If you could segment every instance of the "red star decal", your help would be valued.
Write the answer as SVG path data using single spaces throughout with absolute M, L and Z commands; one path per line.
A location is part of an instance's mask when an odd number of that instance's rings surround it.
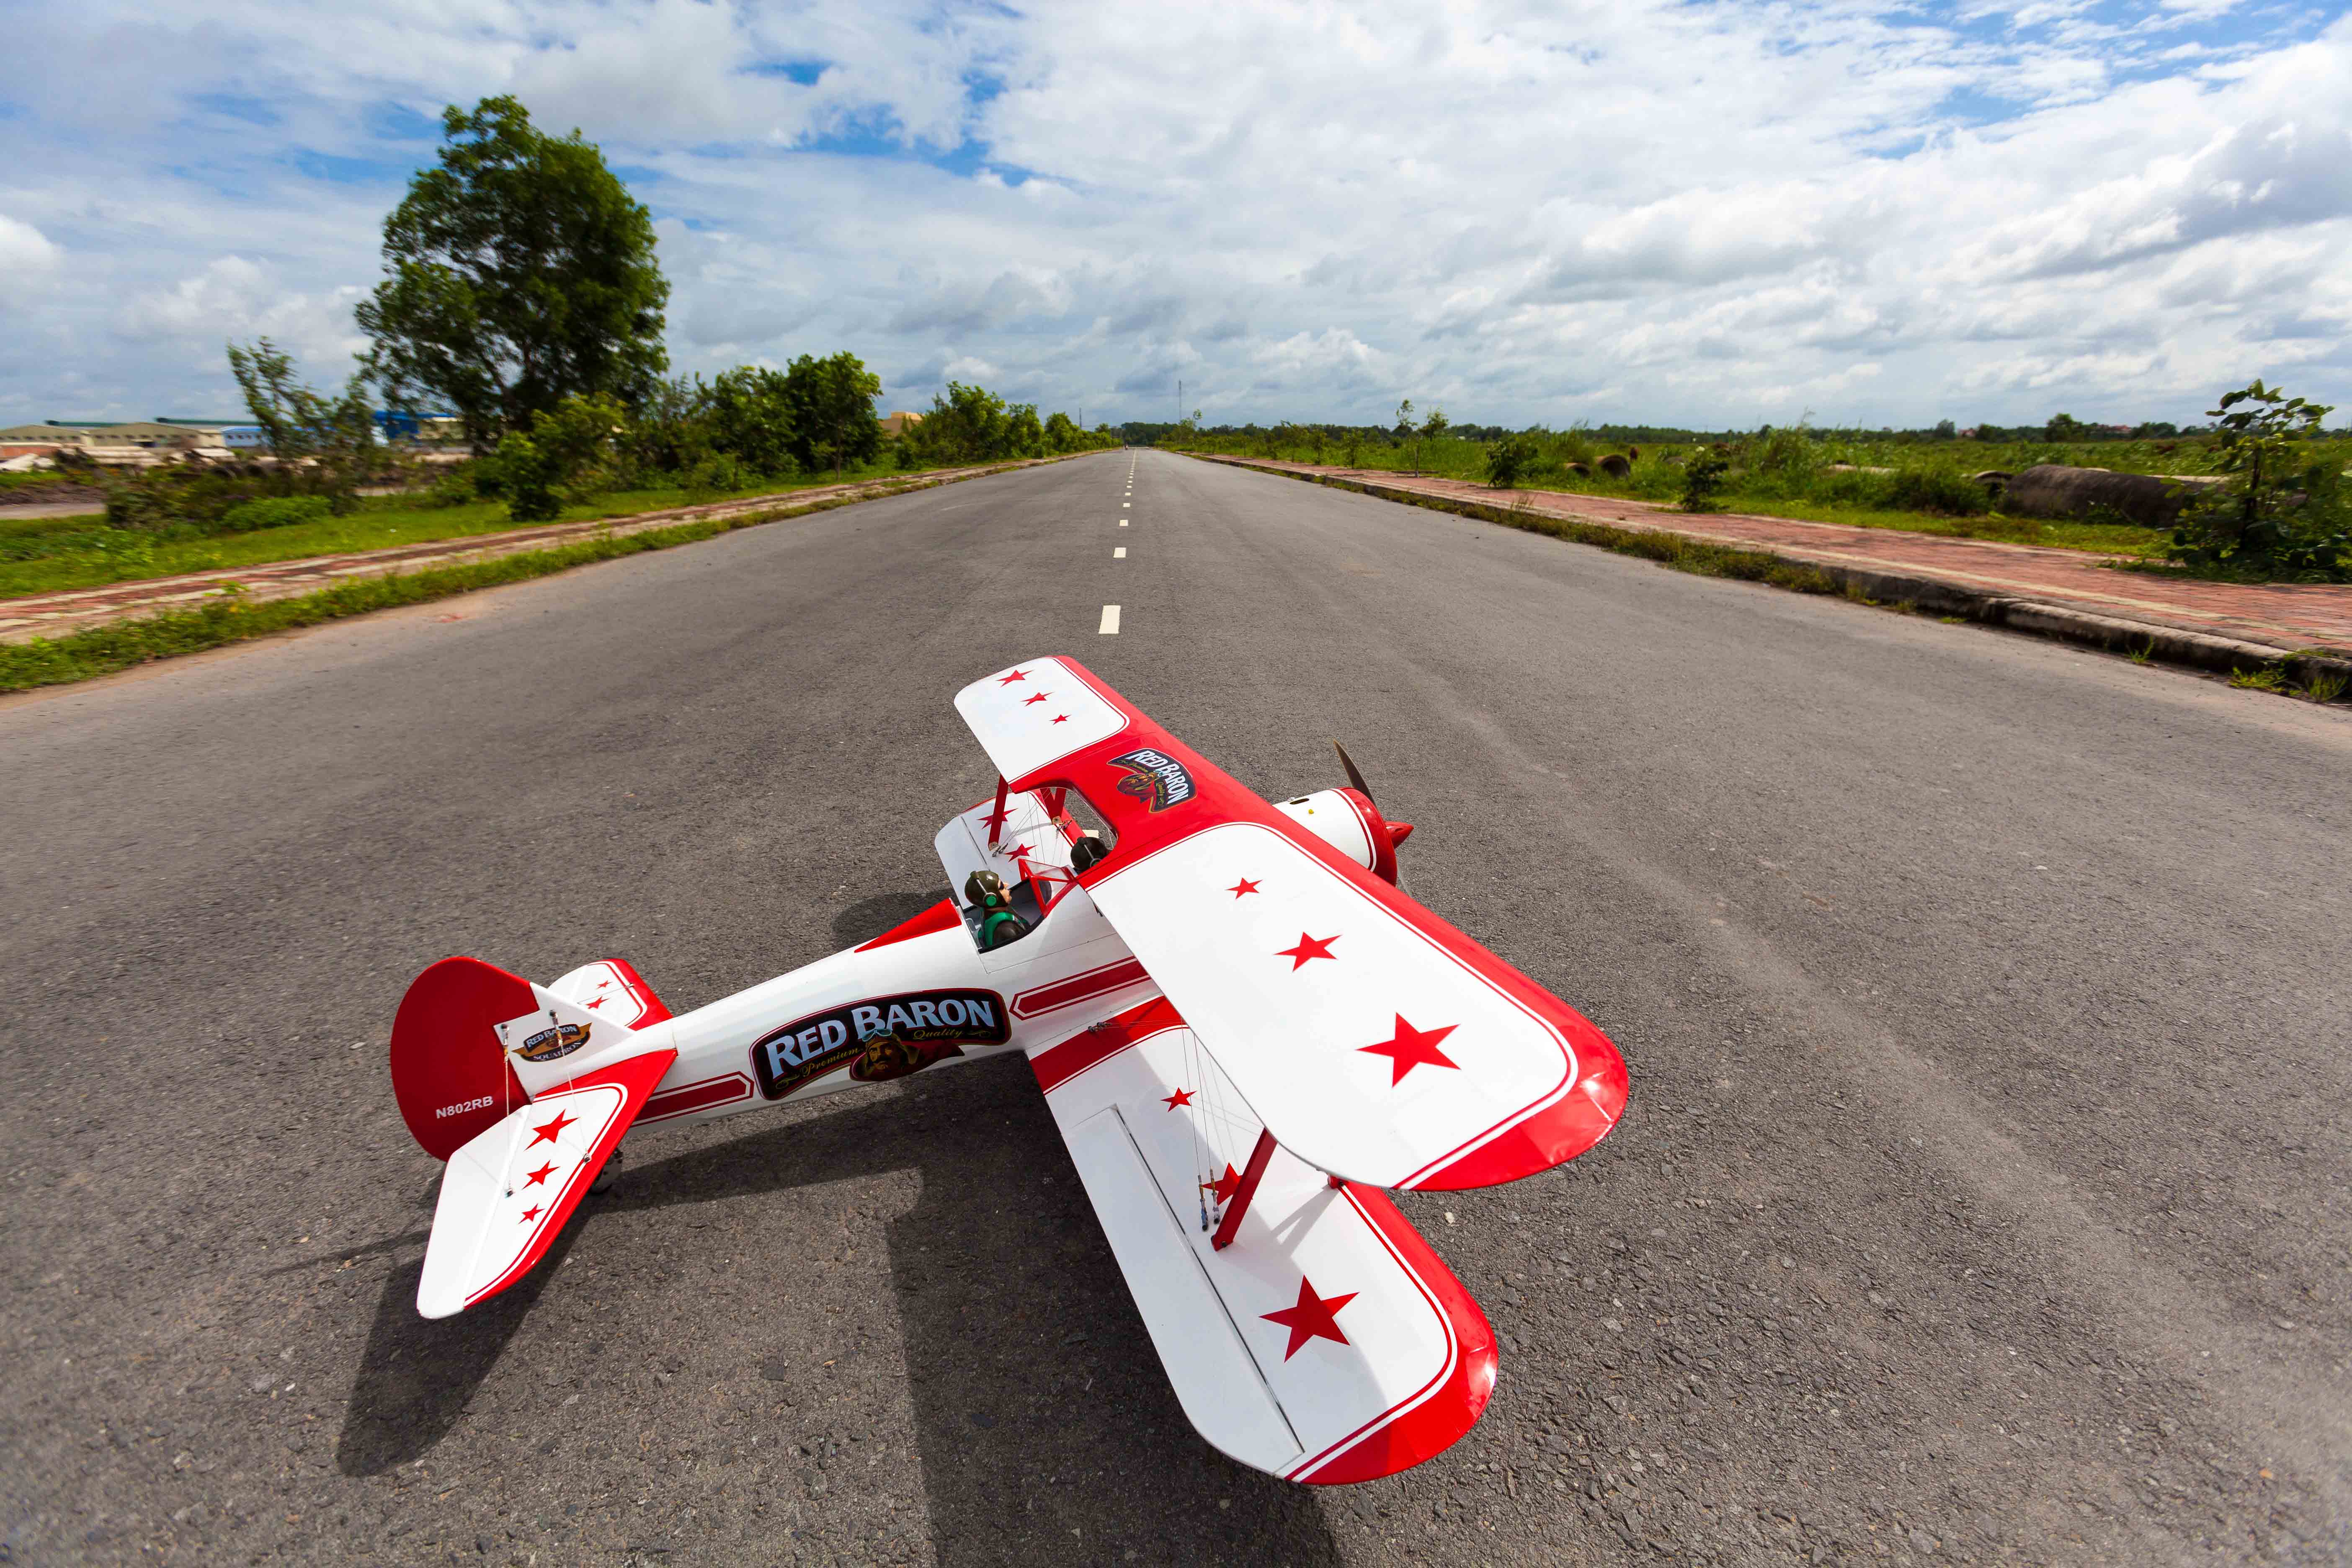
M 1285 1356 L 1286 1362 L 1313 1338 L 1323 1337 L 1343 1345 L 1350 1343 L 1336 1323 L 1336 1314 L 1356 1297 L 1354 1291 L 1327 1299 L 1318 1296 L 1309 1281 L 1302 1277 L 1297 1300 L 1293 1307 L 1261 1315 L 1265 1320 L 1274 1321 L 1290 1331 Z
M 584 1006 L 591 1011 L 600 1007 L 605 998 L 599 996 L 587 1002 Z
M 559 1110 L 558 1118 L 534 1128 L 536 1135 L 530 1146 L 535 1147 L 539 1142 L 553 1142 L 560 1132 L 578 1120 Z
M 999 678 L 999 684 L 1007 685 L 1026 680 L 1025 671 L 1016 668 L 1004 677 Z
M 535 1219 L 542 1211 L 540 1206 L 535 1205 L 524 1213 L 520 1217 L 522 1223 L 529 1223 Z
M 1239 1187 L 1241 1177 L 1239 1173 L 1228 1163 L 1222 1176 L 1215 1181 L 1199 1184 L 1201 1188 L 1213 1194 L 1219 1203 L 1228 1202 Z
M 1329 950 L 1331 943 L 1339 938 L 1338 933 L 1329 938 L 1314 939 L 1303 931 L 1298 944 L 1291 949 L 1278 951 L 1276 956 L 1291 956 L 1294 960 L 1294 973 L 1310 960 L 1318 958 L 1333 959 L 1333 955 Z
M 537 1170 L 527 1173 L 527 1185 L 542 1184 L 549 1175 L 559 1168 L 554 1163 L 549 1162 Z
M 1046 701 L 1052 694 L 1041 691 L 1031 696 L 1024 700 L 1023 706 L 1033 705 Z
M 1189 1089 L 1179 1089 L 1169 1096 L 1164 1098 L 1164 1101 L 1171 1110 L 1181 1106 L 1186 1106 L 1192 1103 L 1192 1093 Z
M 1391 1039 L 1359 1049 L 1366 1053 L 1384 1055 L 1391 1059 L 1393 1086 L 1401 1082 L 1413 1068 L 1425 1065 L 1459 1070 L 1457 1065 L 1436 1047 L 1458 1026 L 1448 1026 L 1433 1030 L 1417 1030 L 1400 1015 L 1395 1015 L 1395 1032 Z
M 1236 884 L 1228 889 L 1237 898 L 1249 894 L 1258 892 L 1261 884 L 1257 881 L 1244 878 L 1238 880 Z
M 1068 721 L 1068 715 L 1056 715 L 1051 721 L 1052 725 Z

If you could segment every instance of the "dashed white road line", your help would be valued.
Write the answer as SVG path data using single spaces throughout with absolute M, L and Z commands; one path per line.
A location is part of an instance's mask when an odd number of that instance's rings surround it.
M 1128 552 L 1126 547 L 1117 547 L 1114 551 L 1114 559 L 1125 559 Z
M 1116 635 L 1119 632 L 1120 616 L 1120 606 L 1117 605 L 1106 605 L 1102 609 L 1100 622 L 1098 626 L 1098 635 Z
M 1118 522 L 1118 526 L 1123 527 L 1129 526 L 1128 520 L 1121 519 Z

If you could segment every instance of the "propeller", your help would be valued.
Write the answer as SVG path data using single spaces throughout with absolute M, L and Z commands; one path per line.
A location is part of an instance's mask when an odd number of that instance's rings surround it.
M 1374 799 L 1370 787 L 1341 743 L 1335 739 L 1332 742 L 1351 786 L 1370 800 Z
M 1341 743 L 1334 738 L 1332 742 L 1351 787 L 1373 804 L 1375 811 L 1379 810 L 1378 804 L 1367 781 Z M 1413 824 L 1386 821 L 1384 815 L 1381 819 L 1385 825 L 1391 849 L 1404 842 L 1413 832 Z M 1402 889 L 1401 870 L 1396 884 Z

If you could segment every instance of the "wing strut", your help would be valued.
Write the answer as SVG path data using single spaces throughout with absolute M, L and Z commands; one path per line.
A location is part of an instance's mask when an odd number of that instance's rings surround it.
M 997 849 L 1001 841 L 1003 828 L 1009 818 L 1007 807 L 1009 782 L 1000 773 L 996 787 L 992 810 L 986 821 L 990 835 L 987 848 L 992 852 Z
M 1262 1129 L 1232 1201 L 1213 1239 L 1213 1247 L 1222 1251 L 1233 1243 L 1262 1179 L 1276 1145 L 1271 1130 Z

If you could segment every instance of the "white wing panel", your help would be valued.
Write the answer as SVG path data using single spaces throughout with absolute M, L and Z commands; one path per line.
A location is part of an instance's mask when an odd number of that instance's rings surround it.
M 1575 1055 L 1564 1037 L 1427 932 L 1373 898 L 1282 833 L 1255 823 L 1230 823 L 1191 836 L 1092 884 L 1096 903 L 1281 1143 L 1315 1165 L 1374 1185 L 1397 1186 L 1492 1139 L 1560 1099 L 1576 1079 Z
M 1232 1088 L 1181 1024 L 1152 1033 L 1066 1079 L 1055 1078 L 1051 1051 L 1034 1058 L 1054 1114 L 1181 1403 L 1204 1437 L 1235 1459 L 1275 1473 L 1306 1478 L 1352 1445 L 1415 1418 L 1443 1429 L 1427 1451 L 1442 1447 L 1472 1421 L 1485 1395 L 1465 1396 L 1466 1346 L 1438 1295 L 1459 1286 L 1419 1275 L 1355 1200 L 1287 1151 L 1276 1149 L 1232 1245 L 1219 1251 L 1202 1223 L 1198 1185 L 1245 1163 L 1259 1128 L 1234 1106 Z M 1492 1357 L 1482 1321 L 1477 1356 Z
M 1030 660 L 974 682 L 956 694 L 955 706 L 1003 777 L 1013 781 L 1119 732 L 1129 722 L 1123 714 L 1055 658 Z
M 1117 1107 L 1105 1109 L 1066 1132 L 1066 1142 L 1186 1416 L 1212 1445 L 1243 1463 L 1278 1474 L 1301 1456 L 1301 1447 L 1154 1182 Z

